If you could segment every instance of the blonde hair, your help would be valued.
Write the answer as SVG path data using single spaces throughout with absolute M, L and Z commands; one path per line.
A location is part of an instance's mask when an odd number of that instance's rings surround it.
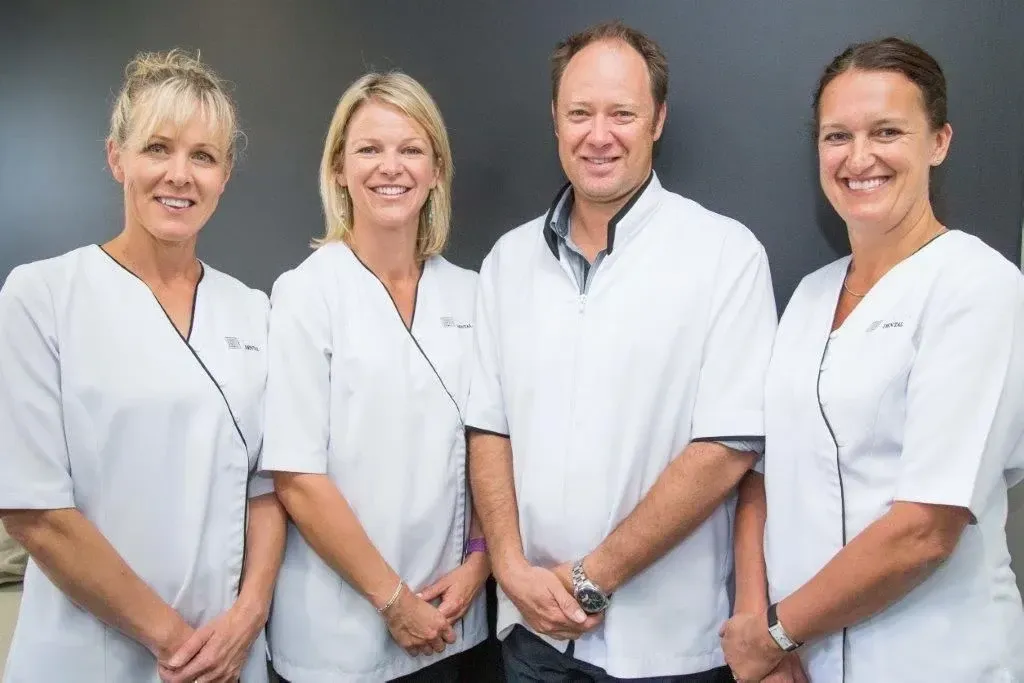
M 166 52 L 139 52 L 125 68 L 125 80 L 113 107 L 108 140 L 123 147 L 148 139 L 159 126 L 168 122 L 176 126 L 183 126 L 198 113 L 213 129 L 225 133 L 227 144 L 225 151 L 227 164 L 232 165 L 235 159 L 239 132 L 235 105 L 227 92 L 226 85 L 216 73 L 201 61 L 199 56 L 176 48 Z
M 357 110 L 367 101 L 374 100 L 395 107 L 423 127 L 429 138 L 438 172 L 437 185 L 430 191 L 427 201 L 420 211 L 417 238 L 417 257 L 421 260 L 443 252 L 448 239 L 451 217 L 451 192 L 453 173 L 453 160 L 446 128 L 439 108 L 424 87 L 412 77 L 400 72 L 367 73 L 353 83 L 340 98 L 327 133 L 320 167 L 319 186 L 325 219 L 326 229 L 323 237 L 312 241 L 312 247 L 319 247 L 331 242 L 347 240 L 352 230 L 352 203 L 348 193 L 337 182 L 348 125 Z

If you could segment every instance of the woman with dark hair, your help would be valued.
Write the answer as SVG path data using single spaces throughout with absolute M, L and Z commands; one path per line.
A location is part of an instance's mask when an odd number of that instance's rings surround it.
M 946 83 L 941 69 L 932 57 L 913 43 L 891 38 L 852 46 L 827 66 L 814 99 L 821 187 L 847 227 L 852 253 L 804 278 L 791 299 L 778 330 L 766 387 L 766 450 L 762 465 L 741 483 L 736 520 L 737 613 L 722 628 L 724 652 L 737 680 L 840 682 L 919 681 L 966 683 L 1024 681 L 1024 615 L 1006 543 L 1007 489 L 1024 478 L 1024 280 L 1015 266 L 975 237 L 941 224 L 929 199 L 929 171 L 945 160 L 953 133 L 946 116 Z

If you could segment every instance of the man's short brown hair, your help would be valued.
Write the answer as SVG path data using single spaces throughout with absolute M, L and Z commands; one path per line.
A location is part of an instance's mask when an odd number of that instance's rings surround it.
M 652 93 L 656 110 L 665 103 L 668 89 L 668 67 L 667 60 L 659 45 L 645 34 L 617 20 L 596 24 L 570 36 L 557 45 L 551 57 L 552 101 L 557 101 L 558 91 L 563 73 L 570 60 L 580 51 L 591 43 L 606 40 L 620 40 L 632 47 L 643 57 L 649 72 Z

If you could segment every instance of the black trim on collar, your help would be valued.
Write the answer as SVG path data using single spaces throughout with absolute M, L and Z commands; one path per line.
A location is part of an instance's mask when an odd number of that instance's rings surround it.
M 610 255 L 613 250 L 615 233 L 617 225 L 632 208 L 646 190 L 650 183 L 654 175 L 653 168 L 644 183 L 635 191 L 633 195 L 621 209 L 615 215 L 609 222 L 607 230 L 607 241 L 606 254 Z
M 220 384 L 190 342 L 190 337 L 192 329 L 192 322 L 190 322 L 189 337 L 184 336 L 176 326 L 173 320 L 150 286 L 138 275 L 128 268 L 100 245 L 96 244 L 98 249 L 115 264 L 146 287 L 153 299 L 165 316 L 170 326 L 177 336 L 181 340 L 220 394 L 246 453 L 247 467 L 250 475 L 254 473 L 254 468 L 248 466 L 248 447 L 246 439 L 232 408 Z M 200 259 L 201 273 L 196 285 L 196 291 L 205 274 L 205 266 Z M 195 293 L 193 303 L 193 312 L 195 305 Z M 245 510 L 248 515 L 248 503 Z
M 617 225 L 633 207 L 649 186 L 654 175 L 653 168 L 644 182 L 634 193 L 623 207 L 613 217 L 608 224 L 607 244 L 606 253 L 611 254 L 613 250 L 615 233 Z M 565 195 L 571 188 L 571 183 L 566 183 L 558 192 L 546 215 L 542 230 L 544 238 L 550 251 L 555 258 L 559 259 L 558 241 L 559 237 L 551 227 L 551 222 L 554 216 L 554 212 L 561 202 Z
M 566 182 L 558 192 L 546 215 L 544 224 L 542 230 L 544 238 L 553 256 L 558 260 L 559 258 L 558 241 L 559 237 L 551 227 L 551 221 L 554 215 L 554 212 L 567 192 L 571 187 L 571 183 Z

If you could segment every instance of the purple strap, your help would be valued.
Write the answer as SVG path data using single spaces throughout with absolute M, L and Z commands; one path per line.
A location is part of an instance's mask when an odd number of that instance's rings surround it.
M 478 537 L 469 539 L 466 549 L 466 556 L 474 552 L 482 552 L 486 553 L 487 549 L 486 541 L 484 537 Z

